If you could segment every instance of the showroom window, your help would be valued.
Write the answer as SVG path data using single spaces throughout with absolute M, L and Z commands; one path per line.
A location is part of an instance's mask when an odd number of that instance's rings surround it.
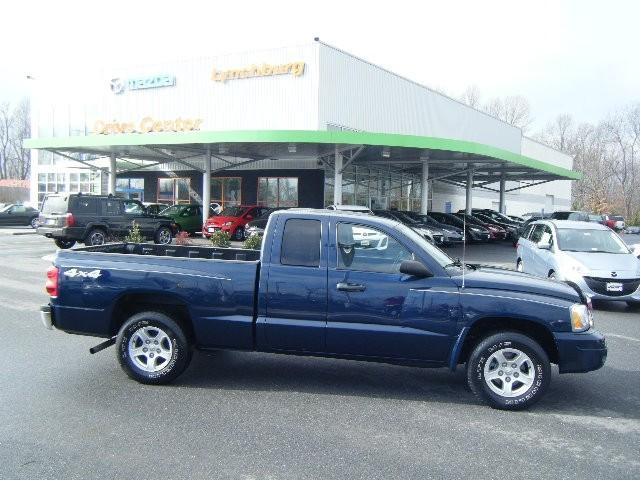
M 258 192 L 257 201 L 259 205 L 270 207 L 298 207 L 298 177 L 260 177 L 258 180 Z
M 72 193 L 81 193 L 100 194 L 100 172 L 74 172 L 69 174 L 69 191 Z
M 160 178 L 158 181 L 158 188 L 157 201 L 160 202 L 181 203 L 186 204 L 190 203 L 190 178 Z
M 66 186 L 66 173 L 38 173 L 38 203 L 42 202 L 47 193 L 64 193 L 67 191 Z
M 220 204 L 224 208 L 231 206 L 236 206 L 241 205 L 242 193 L 242 182 L 240 177 L 219 177 L 211 179 L 211 202 Z

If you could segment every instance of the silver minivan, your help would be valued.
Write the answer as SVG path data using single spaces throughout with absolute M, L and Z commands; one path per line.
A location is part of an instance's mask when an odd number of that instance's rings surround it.
M 638 306 L 640 302 L 640 261 L 618 235 L 607 227 L 596 223 L 564 220 L 538 220 L 530 224 L 519 239 L 517 246 L 516 269 L 519 271 L 575 284 L 587 295 L 596 300 L 610 300 L 625 301 L 631 306 Z

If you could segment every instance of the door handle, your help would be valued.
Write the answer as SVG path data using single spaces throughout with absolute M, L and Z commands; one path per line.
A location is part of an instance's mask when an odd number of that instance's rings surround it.
M 337 290 L 341 291 L 350 292 L 361 292 L 366 290 L 366 287 L 364 285 L 360 284 L 341 282 L 336 285 Z

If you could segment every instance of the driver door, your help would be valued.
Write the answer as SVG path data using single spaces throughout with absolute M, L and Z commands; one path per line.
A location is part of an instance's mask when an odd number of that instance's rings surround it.
M 331 251 L 338 256 L 330 259 L 328 274 L 328 308 L 326 346 L 328 353 L 383 358 L 441 361 L 446 359 L 449 349 L 452 305 L 458 305 L 458 291 L 449 278 L 416 278 L 400 273 L 400 263 L 416 258 L 412 251 L 387 232 L 368 226 L 345 222 L 336 224 L 337 234 Z

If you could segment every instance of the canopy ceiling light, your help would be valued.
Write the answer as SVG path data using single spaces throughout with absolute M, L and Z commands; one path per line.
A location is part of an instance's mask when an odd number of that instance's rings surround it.
M 390 158 L 390 151 L 389 147 L 384 147 L 382 151 L 382 157 L 386 158 Z
M 220 144 L 218 148 L 218 153 L 221 154 L 226 154 L 228 151 L 228 149 L 226 145 L 222 144 Z
M 295 143 L 290 143 L 288 146 L 288 152 L 291 153 L 296 153 L 297 151 L 297 147 Z

